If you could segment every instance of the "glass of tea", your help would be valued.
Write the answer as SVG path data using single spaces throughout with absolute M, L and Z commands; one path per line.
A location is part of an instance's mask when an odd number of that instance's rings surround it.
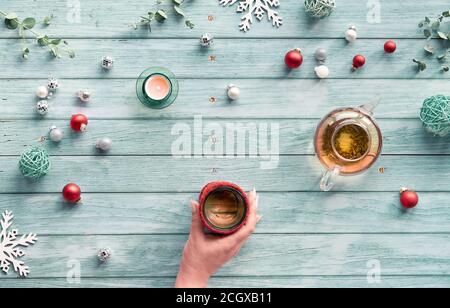
M 248 214 L 248 201 L 246 193 L 237 185 L 229 182 L 211 182 L 204 187 L 201 192 L 199 198 L 200 208 L 200 214 L 203 225 L 206 229 L 213 233 L 227 235 L 235 232 L 242 226 L 246 219 Z
M 358 174 L 366 170 L 375 163 L 381 152 L 382 144 L 382 136 L 381 131 L 373 116 L 372 112 L 376 104 L 368 104 L 359 107 L 351 108 L 340 108 L 333 111 L 326 115 L 319 124 L 316 130 L 314 142 L 315 150 L 317 156 L 321 163 L 325 166 L 326 170 L 321 180 L 320 185 L 321 190 L 328 191 L 334 186 L 333 177 L 339 175 L 345 176 Z

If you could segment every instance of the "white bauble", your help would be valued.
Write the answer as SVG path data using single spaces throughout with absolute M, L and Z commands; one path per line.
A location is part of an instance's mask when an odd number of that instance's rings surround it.
M 109 151 L 111 148 L 112 144 L 112 140 L 109 138 L 105 138 L 107 137 L 99 139 L 98 139 L 96 143 L 96 148 L 102 151 Z
M 60 142 L 63 138 L 63 133 L 60 129 L 55 126 L 52 126 L 50 129 L 49 136 L 50 140 L 54 142 Z
M 36 90 L 36 94 L 39 98 L 44 99 L 48 97 L 49 93 L 48 88 L 44 86 L 39 86 Z
M 233 85 L 229 85 L 228 88 L 227 93 L 228 97 L 232 100 L 237 100 L 240 96 L 240 90 L 237 86 Z
M 346 31 L 345 35 L 345 39 L 349 42 L 354 42 L 357 38 L 358 37 L 356 29 L 354 26 L 352 26 Z
M 329 75 L 329 69 L 328 67 L 324 65 L 316 66 L 314 70 L 317 76 L 317 77 L 322 78 L 320 79 L 327 78 Z

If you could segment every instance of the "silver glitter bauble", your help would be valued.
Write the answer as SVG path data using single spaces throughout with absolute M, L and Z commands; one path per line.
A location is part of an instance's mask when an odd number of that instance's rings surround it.
M 98 256 L 99 261 L 104 262 L 108 261 L 111 257 L 111 253 L 109 249 L 108 248 L 104 248 L 99 251 L 97 256 Z
M 200 41 L 201 45 L 205 47 L 211 46 L 213 43 L 214 38 L 213 37 L 211 34 L 207 33 L 206 33 L 201 36 Z
M 36 110 L 40 115 L 44 115 L 48 113 L 49 107 L 49 106 L 46 100 L 42 100 L 38 102 L 36 106 Z
M 109 138 L 105 138 L 107 137 L 99 139 L 98 139 L 96 143 L 96 148 L 102 151 L 109 151 L 111 149 L 112 145 L 112 140 Z
M 78 91 L 76 94 L 76 95 L 81 101 L 86 103 L 90 101 L 91 95 L 89 91 Z
M 114 63 L 114 59 L 113 58 L 109 56 L 106 56 L 102 58 L 101 66 L 105 69 L 109 70 L 113 68 Z
M 50 91 L 56 91 L 58 89 L 59 85 L 59 83 L 57 79 L 53 77 L 49 78 L 48 81 L 47 86 Z
M 63 138 L 63 133 L 60 129 L 55 126 L 52 126 L 50 129 L 49 136 L 50 140 L 54 142 L 60 142 Z

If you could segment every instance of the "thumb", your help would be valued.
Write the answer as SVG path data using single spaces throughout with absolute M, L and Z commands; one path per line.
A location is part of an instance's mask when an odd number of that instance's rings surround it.
M 190 201 L 190 205 L 192 212 L 192 217 L 191 230 L 191 234 L 193 235 L 203 232 L 203 229 L 200 216 L 199 209 L 199 203 L 196 201 L 192 200 Z

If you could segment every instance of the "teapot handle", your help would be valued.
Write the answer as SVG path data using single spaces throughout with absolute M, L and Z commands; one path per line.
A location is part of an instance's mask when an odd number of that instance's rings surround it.
M 333 188 L 334 184 L 333 178 L 338 175 L 339 175 L 340 171 L 340 168 L 337 166 L 330 170 L 326 170 L 323 175 L 320 182 L 320 189 L 323 191 L 329 191 Z
M 380 102 L 381 101 L 381 97 L 379 96 L 377 96 L 372 102 L 365 104 L 359 107 L 362 109 L 366 111 L 370 114 L 373 114 L 373 111 L 377 106 Z

